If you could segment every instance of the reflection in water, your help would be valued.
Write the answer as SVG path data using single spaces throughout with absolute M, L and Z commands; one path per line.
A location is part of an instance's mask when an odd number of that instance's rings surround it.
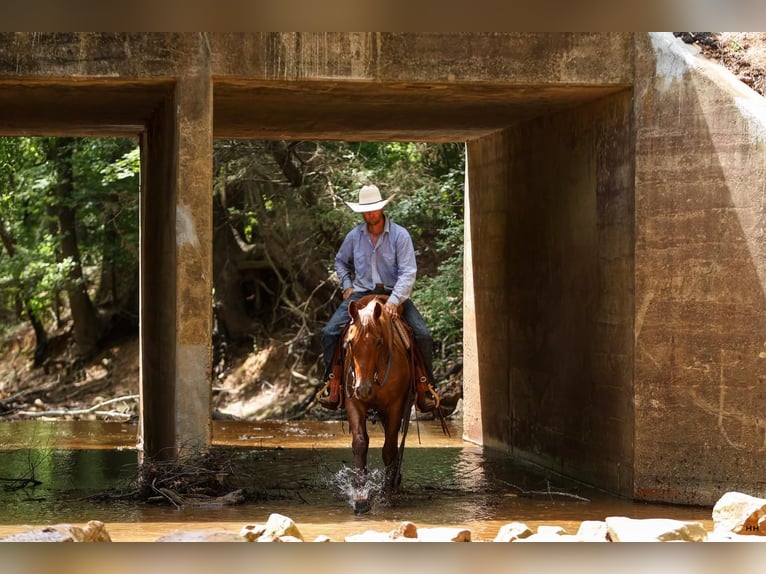
M 429 421 L 412 426 L 404 456 L 402 492 L 388 503 L 375 496 L 370 514 L 355 516 L 349 504 L 348 487 L 353 475 L 353 462 L 347 425 L 339 421 L 269 422 L 217 422 L 214 427 L 214 444 L 227 448 L 242 473 L 238 478 L 259 502 L 209 508 L 185 508 L 92 498 L 92 493 L 132 489 L 137 470 L 136 426 L 127 423 L 22 421 L 0 424 L 0 509 L 0 535 L 18 532 L 21 524 L 82 523 L 93 518 L 104 522 L 115 541 L 152 540 L 178 529 L 191 530 L 219 526 L 237 531 L 246 523 L 264 523 L 273 512 L 293 517 L 307 541 L 323 533 L 336 540 L 368 530 L 390 531 L 407 519 L 422 527 L 457 526 L 471 528 L 474 540 L 491 540 L 503 524 L 520 520 L 533 528 L 541 524 L 559 524 L 572 534 L 583 520 L 603 520 L 606 516 L 659 517 L 700 520 L 711 529 L 710 508 L 651 505 L 621 499 L 524 465 L 499 452 L 489 451 L 462 441 L 459 424 L 451 423 L 451 438 L 443 436 L 437 422 Z M 382 476 L 382 433 L 377 425 L 370 427 L 370 476 Z M 24 486 L 10 479 L 31 479 Z

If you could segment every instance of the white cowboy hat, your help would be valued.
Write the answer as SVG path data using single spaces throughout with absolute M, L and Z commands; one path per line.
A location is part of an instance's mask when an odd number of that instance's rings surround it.
M 364 185 L 359 192 L 359 202 L 355 203 L 346 201 L 345 202 L 354 212 L 361 213 L 379 210 L 383 208 L 396 194 L 392 194 L 389 198 L 383 200 L 380 191 L 378 187 L 374 185 Z

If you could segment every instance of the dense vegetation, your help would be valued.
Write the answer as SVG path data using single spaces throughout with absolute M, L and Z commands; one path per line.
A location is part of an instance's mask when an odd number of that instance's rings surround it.
M 288 341 L 294 365 L 318 358 L 318 333 L 341 297 L 332 273 L 332 259 L 345 233 L 360 220 L 341 200 L 356 200 L 357 189 L 366 182 L 376 183 L 386 195 L 397 193 L 386 213 L 410 230 L 418 252 L 419 276 L 413 297 L 432 329 L 437 346 L 436 371 L 441 373 L 460 362 L 462 335 L 462 283 L 464 148 L 459 144 L 242 141 L 216 141 L 214 157 L 214 305 L 216 320 L 215 370 L 222 371 L 236 345 L 253 350 L 270 338 Z M 0 138 L 0 337 L 22 322 L 34 328 L 36 346 L 29 359 L 29 369 L 43 368 L 56 352 L 51 348 L 49 334 L 63 329 L 69 333 L 70 360 L 89 361 L 116 329 L 138 333 L 138 274 L 139 152 L 136 140 L 107 138 Z

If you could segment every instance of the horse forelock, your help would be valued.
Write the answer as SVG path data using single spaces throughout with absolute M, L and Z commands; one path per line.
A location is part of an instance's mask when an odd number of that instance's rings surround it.
M 376 305 L 381 304 L 374 300 L 368 303 L 365 307 L 359 309 L 359 323 L 363 328 L 368 330 L 375 326 L 376 323 L 375 312 Z M 381 312 L 380 318 L 382 323 L 383 314 Z

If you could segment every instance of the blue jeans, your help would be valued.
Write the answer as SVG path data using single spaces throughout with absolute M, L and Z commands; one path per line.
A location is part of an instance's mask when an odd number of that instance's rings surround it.
M 327 381 L 330 373 L 333 354 L 339 340 L 344 327 L 349 320 L 348 307 L 350 301 L 359 299 L 375 292 L 354 292 L 351 296 L 343 300 L 323 329 L 321 336 L 321 341 L 325 366 L 323 381 Z M 427 374 L 431 383 L 435 384 L 432 370 L 433 354 L 433 341 L 431 333 L 422 316 L 410 299 L 406 299 L 402 305 L 402 317 L 412 329 L 415 340 L 422 354 Z

